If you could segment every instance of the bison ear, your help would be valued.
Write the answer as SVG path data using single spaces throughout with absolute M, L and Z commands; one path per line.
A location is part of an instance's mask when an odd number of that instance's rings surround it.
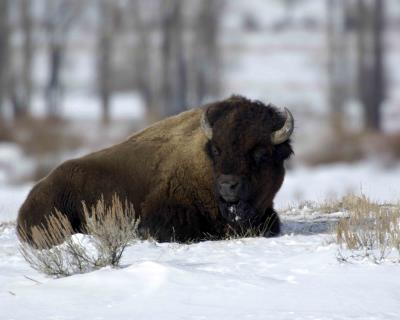
M 207 115 L 207 109 L 203 111 L 201 118 L 200 124 L 201 128 L 208 139 L 211 140 L 213 135 L 212 127 L 211 126 L 208 120 Z
M 278 163 L 288 159 L 292 155 L 294 154 L 293 150 L 290 144 L 291 143 L 285 142 L 287 143 L 280 144 L 276 146 L 273 154 L 274 160 Z

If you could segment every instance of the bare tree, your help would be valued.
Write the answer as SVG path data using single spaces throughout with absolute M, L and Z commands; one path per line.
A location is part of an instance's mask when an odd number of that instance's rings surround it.
M 9 65 L 9 36 L 10 31 L 8 17 L 9 0 L 0 0 L 0 122 L 1 128 L 4 124 L 2 120 L 3 116 L 5 101 L 6 103 L 8 85 Z
M 149 111 L 149 118 L 157 117 L 158 111 L 154 109 L 157 104 L 157 80 L 151 75 L 156 73 L 155 70 L 157 67 L 154 62 L 154 46 L 151 41 L 153 33 L 154 25 L 157 24 L 157 17 L 150 12 L 154 11 L 157 12 L 160 5 L 154 2 L 149 3 L 149 2 L 141 0 L 131 0 L 129 3 L 133 26 L 134 29 L 132 33 L 135 41 L 134 52 L 132 53 L 136 85 Z
M 342 131 L 344 106 L 349 95 L 349 86 L 351 86 L 350 78 L 350 66 L 348 46 L 349 46 L 349 37 L 347 33 L 347 13 L 349 4 L 348 1 L 338 0 L 328 0 L 327 20 L 328 62 L 329 103 L 331 108 L 331 118 L 333 129 L 337 131 Z
M 381 130 L 381 107 L 385 94 L 385 82 L 383 62 L 384 56 L 383 34 L 384 32 L 384 0 L 374 0 L 371 5 L 371 1 L 358 0 L 357 4 L 358 8 L 358 33 L 357 37 L 358 65 L 358 81 L 359 97 L 361 102 L 364 107 L 365 121 L 365 128 L 372 130 Z
M 219 77 L 220 71 L 220 60 L 218 43 L 218 36 L 220 16 L 222 7 L 221 1 L 217 0 L 204 0 L 199 3 L 198 11 L 195 17 L 194 30 L 194 43 L 190 47 L 192 51 L 189 67 L 193 74 L 193 78 L 191 82 L 192 86 L 190 101 L 196 105 L 203 103 L 206 98 L 212 96 L 216 97 L 220 89 Z
M 181 112 L 191 105 L 197 105 L 203 102 L 207 97 L 216 96 L 219 90 L 219 49 L 218 44 L 219 16 L 222 8 L 220 0 L 190 1 L 174 0 L 152 1 L 130 0 L 134 32 L 134 46 L 133 59 L 136 85 L 147 106 L 150 119 L 160 118 Z
M 61 74 L 65 59 L 67 37 L 73 21 L 78 15 L 82 9 L 83 2 L 76 0 L 47 0 L 46 5 L 46 15 L 45 19 L 48 48 L 49 62 L 49 73 L 46 88 L 46 94 L 47 113 L 49 117 L 58 117 L 60 105 L 63 89 L 61 81 Z
M 22 27 L 24 39 L 23 46 L 23 58 L 22 81 L 23 91 L 24 91 L 22 104 L 23 108 L 22 112 L 25 114 L 27 113 L 31 103 L 32 95 L 32 64 L 34 51 L 32 37 L 33 30 L 32 17 L 32 2 L 29 0 L 22 0 L 21 5 L 22 23 Z
M 219 24 L 222 6 L 222 2 L 218 0 L 205 0 L 200 2 L 192 1 L 171 0 L 163 2 L 162 39 L 163 39 L 161 60 L 163 69 L 161 98 L 166 103 L 164 107 L 164 116 L 179 113 L 190 105 L 194 106 L 202 103 L 208 97 L 217 95 L 220 88 L 219 66 L 220 62 L 218 42 Z M 190 22 L 186 12 L 192 12 Z
M 20 50 L 22 55 L 15 55 L 18 57 L 20 56 L 20 60 L 15 58 L 12 60 L 19 60 L 13 62 L 13 69 L 10 75 L 10 92 L 14 118 L 16 119 L 25 117 L 29 111 L 29 108 L 31 104 L 32 92 L 32 74 L 33 50 L 34 52 L 32 37 L 33 30 L 32 15 L 32 2 L 29 0 L 20 0 L 17 4 L 19 13 L 20 11 L 20 28 L 23 40 Z
M 183 30 L 184 26 L 183 15 L 183 1 L 179 0 L 164 0 L 162 3 L 162 21 L 161 25 L 162 39 L 161 58 L 163 71 L 162 72 L 162 86 L 161 91 L 162 101 L 162 108 L 160 113 L 162 117 L 178 113 L 185 109 L 187 106 L 186 70 L 185 51 L 183 37 Z
M 108 123 L 110 119 L 110 103 L 112 91 L 112 83 L 113 75 L 112 60 L 114 41 L 114 35 L 116 20 L 116 6 L 114 2 L 107 0 L 99 0 L 100 18 L 99 24 L 98 45 L 98 87 L 102 109 L 102 119 L 103 123 Z

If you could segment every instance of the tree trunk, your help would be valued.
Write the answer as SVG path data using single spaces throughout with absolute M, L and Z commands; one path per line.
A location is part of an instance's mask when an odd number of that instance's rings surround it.
M 21 59 L 17 59 L 18 63 L 10 63 L 13 67 L 10 73 L 9 87 L 9 91 L 13 114 L 15 120 L 23 118 L 28 114 L 32 95 L 32 64 L 33 52 L 32 33 L 31 0 L 22 0 L 17 4 L 19 5 L 20 19 L 20 27 L 22 35 Z
M 98 47 L 98 70 L 99 90 L 102 112 L 102 122 L 106 124 L 110 122 L 110 106 L 112 87 L 112 78 L 113 80 L 112 68 L 113 35 L 115 21 L 114 16 L 114 4 L 107 0 L 102 0 L 100 3 L 100 25 Z
M 49 64 L 50 70 L 49 77 L 46 90 L 47 114 L 49 118 L 57 118 L 59 117 L 62 92 L 61 81 L 60 77 L 61 69 L 63 62 L 64 49 L 62 45 L 58 43 L 50 43 L 49 48 Z
M 9 31 L 10 33 L 8 18 L 8 7 L 9 3 L 8 0 L 0 0 L 0 127 L 1 125 L 0 131 L 3 131 L 4 119 L 3 120 L 4 112 L 4 108 L 6 101 L 7 97 L 9 74 Z
M 347 50 L 347 38 L 345 25 L 346 13 L 346 5 L 344 1 L 332 0 L 328 0 L 327 38 L 328 44 L 328 64 L 329 102 L 331 110 L 331 122 L 333 130 L 339 133 L 343 131 L 343 116 L 344 106 L 348 95 L 349 77 L 348 73 L 349 69 Z
M 29 111 L 31 105 L 32 95 L 32 71 L 33 49 L 33 45 L 32 36 L 33 30 L 31 7 L 32 7 L 31 0 L 22 0 L 21 5 L 22 23 L 23 37 L 24 35 L 23 46 L 23 54 L 22 77 L 21 81 L 22 83 L 22 93 L 21 108 L 18 116 L 25 116 Z
M 77 0 L 46 0 L 46 15 L 45 19 L 48 50 L 49 72 L 45 93 L 46 106 L 47 110 L 47 116 L 51 118 L 56 118 L 60 117 L 61 109 L 61 102 L 64 89 L 62 83 L 61 75 L 64 63 L 66 53 L 68 33 L 73 22 L 79 15 L 85 2 Z
M 374 93 L 371 97 L 372 101 L 368 111 L 369 116 L 367 122 L 368 126 L 376 130 L 381 130 L 381 109 L 385 96 L 385 84 L 383 60 L 384 58 L 384 46 L 383 42 L 384 34 L 384 0 L 375 0 L 373 12 L 374 12 L 373 27 L 373 63 L 374 67 L 372 79 L 374 91 Z
M 155 92 L 155 85 L 151 76 L 151 70 L 152 66 L 151 61 L 151 40 L 150 42 L 151 34 L 151 26 L 147 23 L 146 18 L 143 17 L 142 8 L 139 0 L 131 0 L 130 5 L 130 10 L 132 13 L 133 27 L 134 29 L 133 34 L 137 39 L 136 45 L 132 54 L 135 74 L 135 80 L 137 88 L 143 99 L 146 106 L 149 110 L 150 114 L 154 113 L 154 107 L 156 103 L 154 98 Z
M 165 0 L 162 4 L 162 11 L 163 15 L 162 20 L 162 69 L 162 79 L 161 98 L 163 105 L 160 114 L 163 117 L 179 113 L 187 108 L 186 85 L 186 63 L 184 55 L 183 30 L 182 6 L 183 2 L 179 0 Z
M 191 70 L 193 80 L 191 101 L 196 105 L 202 104 L 206 98 L 212 96 L 214 97 L 218 95 L 220 89 L 219 76 L 219 55 L 218 38 L 219 16 L 221 9 L 220 1 L 216 0 L 204 0 L 199 4 L 200 6 L 194 26 L 194 42 L 191 48 L 192 52 L 191 56 L 192 58 L 189 66 Z
M 369 6 L 364 0 L 358 0 L 358 77 L 359 97 L 364 109 L 365 129 L 377 131 L 381 130 L 381 106 L 384 99 L 385 91 L 385 86 L 383 62 L 384 52 L 383 40 L 384 24 L 384 19 L 383 0 L 374 0 L 373 7 Z

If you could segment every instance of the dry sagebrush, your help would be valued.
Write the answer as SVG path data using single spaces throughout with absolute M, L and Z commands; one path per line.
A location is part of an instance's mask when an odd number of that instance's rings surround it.
M 35 269 L 46 274 L 58 277 L 71 275 L 77 273 L 83 273 L 109 265 L 116 267 L 119 266 L 122 255 L 127 246 L 138 238 L 137 231 L 139 220 L 135 218 L 134 206 L 126 201 L 123 204 L 115 194 L 109 206 L 102 196 L 95 206 L 89 208 L 83 203 L 83 209 L 86 222 L 85 231 L 90 236 L 75 235 L 72 227 L 66 216 L 57 210 L 49 219 L 47 228 L 33 228 L 32 233 L 31 246 L 25 234 L 21 235 L 20 251 L 28 263 Z M 62 243 L 55 247 L 54 243 Z M 37 248 L 48 248 L 46 249 L 36 249 L 35 244 Z
M 135 219 L 135 212 L 132 204 L 127 201 L 123 205 L 117 196 L 113 196 L 111 206 L 106 206 L 103 196 L 96 205 L 89 210 L 84 202 L 83 204 L 87 233 L 93 236 L 94 245 L 98 252 L 102 253 L 102 263 L 106 265 L 118 265 L 123 252 L 132 240 L 138 238 L 137 231 L 139 219 Z
M 342 205 L 348 216 L 340 219 L 335 229 L 335 239 L 339 246 L 338 259 L 342 261 L 348 261 L 354 259 L 358 260 L 367 258 L 376 263 L 380 263 L 389 257 L 393 260 L 400 262 L 400 205 L 381 205 L 370 200 L 364 195 L 359 196 L 351 195 L 345 198 Z

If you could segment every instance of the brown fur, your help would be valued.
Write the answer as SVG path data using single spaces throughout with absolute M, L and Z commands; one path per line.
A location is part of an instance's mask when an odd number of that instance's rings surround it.
M 46 226 L 46 221 L 56 208 L 65 214 L 71 222 L 74 229 L 78 232 L 83 230 L 82 200 L 89 205 L 93 204 L 103 195 L 108 202 L 114 193 L 133 203 L 136 212 L 141 218 L 141 228 L 161 241 L 169 241 L 174 238 L 179 241 L 200 240 L 207 234 L 220 238 L 225 235 L 227 224 L 219 212 L 214 186 L 214 175 L 222 170 L 232 169 L 249 176 L 258 192 L 255 201 L 256 208 L 263 214 L 272 208 L 272 201 L 282 183 L 284 174 L 283 161 L 288 155 L 274 161 L 270 165 L 259 171 L 259 178 L 250 171 L 250 167 L 243 160 L 233 161 L 228 157 L 238 157 L 242 160 L 242 153 L 258 144 L 262 144 L 267 147 L 272 158 L 279 158 L 279 147 L 271 145 L 269 138 L 272 130 L 279 128 L 283 121 L 274 108 L 239 97 L 234 97 L 207 106 L 209 120 L 213 126 L 216 141 L 227 151 L 225 161 L 215 163 L 209 156 L 205 147 L 210 144 L 200 127 L 200 119 L 205 108 L 197 108 L 163 120 L 132 136 L 122 143 L 77 159 L 67 161 L 55 169 L 45 178 L 38 182 L 31 191 L 20 209 L 17 222 L 19 231 L 23 230 L 29 235 L 32 227 L 41 225 Z M 235 168 L 222 168 L 224 162 L 226 167 L 235 162 Z M 233 145 L 238 152 L 231 152 L 232 148 L 226 145 Z M 291 154 L 289 142 L 284 144 L 290 149 L 285 152 Z

